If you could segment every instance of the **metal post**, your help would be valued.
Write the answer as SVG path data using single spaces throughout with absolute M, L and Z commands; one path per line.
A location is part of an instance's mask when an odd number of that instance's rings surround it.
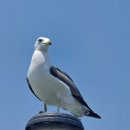
M 60 113 L 39 113 L 39 114 L 31 118 L 28 122 L 26 126 L 25 130 L 84 130 L 84 128 L 80 120 L 74 116 L 68 114 Z

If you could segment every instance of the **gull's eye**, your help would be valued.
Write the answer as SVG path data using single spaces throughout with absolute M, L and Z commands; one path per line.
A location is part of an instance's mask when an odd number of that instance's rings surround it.
M 42 42 L 44 40 L 42 39 L 38 39 L 39 42 Z

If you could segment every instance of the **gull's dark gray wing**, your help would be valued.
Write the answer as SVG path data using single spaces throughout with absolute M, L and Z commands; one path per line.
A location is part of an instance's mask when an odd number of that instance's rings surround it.
M 62 71 L 60 69 L 53 66 L 53 67 L 50 68 L 50 72 L 53 76 L 57 78 L 66 84 L 70 89 L 73 97 L 76 99 L 89 110 L 92 111 L 85 101 L 84 100 L 78 89 L 71 78 L 70 77 L 69 75 Z
M 26 80 L 31 91 L 40 101 L 39 97 L 34 93 L 34 92 L 32 88 L 28 78 L 26 76 Z

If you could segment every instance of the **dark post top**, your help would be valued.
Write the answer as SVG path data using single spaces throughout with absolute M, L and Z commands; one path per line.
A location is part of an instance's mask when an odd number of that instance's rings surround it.
M 80 120 L 76 117 L 69 114 L 59 113 L 39 113 L 38 115 L 34 116 L 28 121 L 26 126 L 25 129 L 26 130 L 84 130 L 84 128 Z

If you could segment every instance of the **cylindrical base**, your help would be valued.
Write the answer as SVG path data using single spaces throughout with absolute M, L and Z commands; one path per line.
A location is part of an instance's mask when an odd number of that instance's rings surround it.
M 25 130 L 84 130 L 84 128 L 80 120 L 74 116 L 68 114 L 60 113 L 39 113 L 39 114 L 31 118 L 28 122 L 26 126 Z

